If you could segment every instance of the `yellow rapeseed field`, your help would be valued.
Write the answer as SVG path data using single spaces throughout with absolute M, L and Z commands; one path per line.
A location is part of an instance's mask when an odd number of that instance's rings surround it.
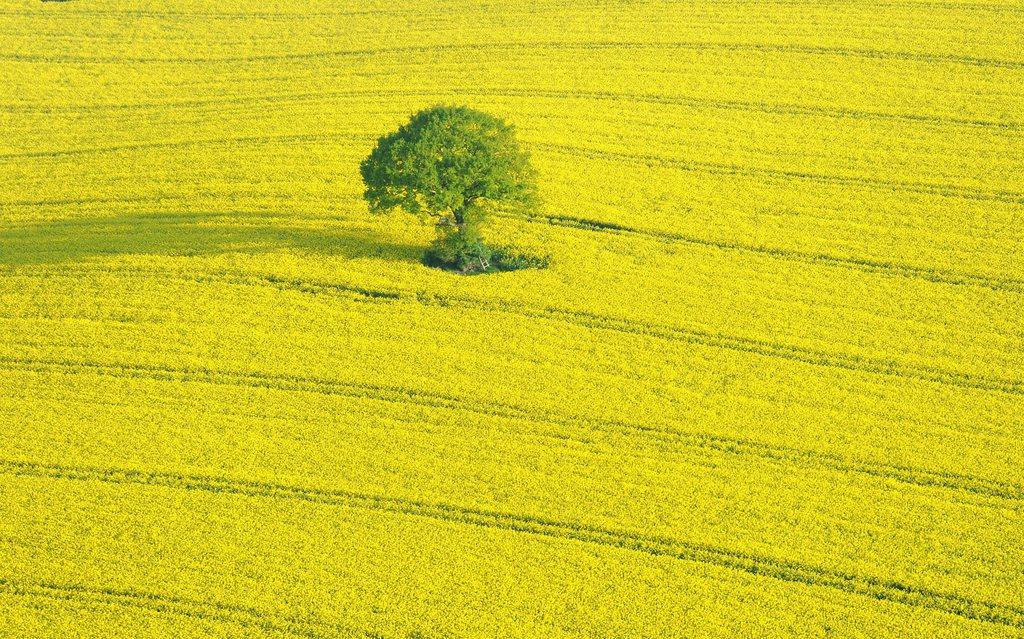
M 63 1 L 1 0 L 0 5 L 0 638 L 276 637 L 492 638 L 830 637 L 1024 637 L 1024 2 L 1013 0 L 192 0 Z M 433 231 L 408 214 L 370 215 L 358 168 L 379 137 L 435 103 L 468 105 L 513 122 L 537 169 L 544 206 L 535 216 L 495 216 L 485 229 L 491 241 L 552 258 L 548 268 L 462 277 L 420 263 Z

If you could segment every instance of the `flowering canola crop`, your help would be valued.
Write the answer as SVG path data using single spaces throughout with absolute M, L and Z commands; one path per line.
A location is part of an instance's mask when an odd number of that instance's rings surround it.
M 1018 2 L 598 0 L 220 1 L 12 2 L 0 6 L 0 631 L 0 637 L 820 637 L 1024 637 L 1024 70 L 1024 6 Z M 465 277 L 421 265 L 432 232 L 410 216 L 368 214 L 357 167 L 377 140 L 422 107 L 462 103 L 512 121 L 538 170 L 544 206 L 534 217 L 495 216 L 486 229 L 492 243 L 551 258 L 548 268 Z

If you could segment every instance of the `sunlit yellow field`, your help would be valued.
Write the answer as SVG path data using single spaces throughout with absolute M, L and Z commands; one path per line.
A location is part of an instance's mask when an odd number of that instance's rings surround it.
M 1024 637 L 1024 5 L 1019 1 L 831 0 L 295 0 L 67 1 L 6 0 L 0 4 L 0 637 L 373 637 L 403 639 L 586 637 Z M 420 263 L 433 231 L 411 215 L 370 215 L 357 168 L 379 137 L 433 104 L 466 104 L 514 122 L 539 171 L 542 213 L 494 217 L 487 237 L 552 260 L 546 269 L 461 277 Z

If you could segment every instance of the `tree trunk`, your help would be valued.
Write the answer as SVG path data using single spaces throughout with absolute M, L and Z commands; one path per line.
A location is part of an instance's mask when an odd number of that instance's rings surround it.
M 465 208 L 460 209 L 453 211 L 453 218 L 456 226 L 460 231 L 464 228 L 466 221 Z

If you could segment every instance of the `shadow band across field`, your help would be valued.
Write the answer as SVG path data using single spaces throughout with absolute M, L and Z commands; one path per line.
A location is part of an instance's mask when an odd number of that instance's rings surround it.
M 0 229 L 0 266 L 21 266 L 71 263 L 95 257 L 124 255 L 201 256 L 232 252 L 257 254 L 286 250 L 351 259 L 368 258 L 408 262 L 420 262 L 426 245 L 393 243 L 369 230 L 342 228 L 315 230 L 289 226 L 284 222 L 301 222 L 301 218 L 252 213 L 172 213 L 115 217 L 95 217 L 62 219 Z
M 1024 609 L 886 580 L 834 571 L 799 562 L 789 561 L 692 542 L 540 517 L 341 490 L 313 488 L 233 478 L 159 471 L 63 465 L 15 460 L 0 460 L 0 473 L 72 481 L 96 481 L 114 484 L 150 486 L 180 490 L 237 495 L 249 497 L 298 500 L 327 506 L 355 508 L 416 517 L 615 548 L 649 555 L 699 563 L 788 582 L 831 589 L 884 601 L 943 612 L 971 620 L 1024 629 Z

